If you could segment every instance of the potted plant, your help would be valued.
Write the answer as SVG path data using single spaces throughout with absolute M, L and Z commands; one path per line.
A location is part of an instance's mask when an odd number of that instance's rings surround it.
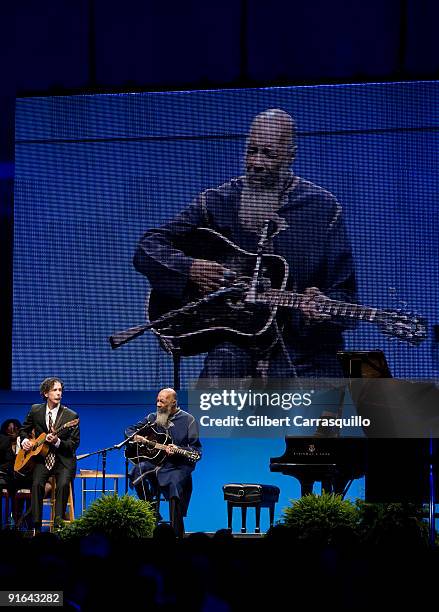
M 80 518 L 70 523 L 64 523 L 58 527 L 57 532 L 62 539 L 69 539 L 87 535 L 98 532 L 103 534 L 110 539 L 117 539 L 146 538 L 151 536 L 156 524 L 156 517 L 153 505 L 149 502 L 140 500 L 128 495 L 120 496 L 112 495 L 105 495 L 92 503 Z
M 295 501 L 288 507 L 284 509 L 281 520 L 281 524 L 290 529 L 298 540 L 303 540 L 324 544 L 330 544 L 336 541 L 355 539 L 358 533 L 359 511 L 356 505 L 349 501 L 344 499 L 339 495 L 323 492 L 322 495 L 311 494 L 306 495 Z

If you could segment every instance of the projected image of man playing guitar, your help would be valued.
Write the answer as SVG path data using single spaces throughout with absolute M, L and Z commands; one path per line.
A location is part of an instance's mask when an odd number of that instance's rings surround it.
M 153 291 L 149 303 L 149 320 L 154 322 L 186 305 L 182 316 L 168 316 L 163 324 L 154 328 L 166 349 L 172 342 L 183 355 L 208 353 L 200 376 L 202 384 L 217 385 L 217 379 L 245 380 L 254 377 L 267 380 L 301 376 L 312 377 L 343 376 L 336 353 L 344 347 L 343 331 L 354 327 L 357 320 L 377 324 L 383 332 L 416 345 L 426 338 L 426 327 L 421 319 L 357 304 L 354 262 L 340 204 L 330 192 L 292 172 L 291 167 L 296 155 L 297 130 L 294 120 L 286 111 L 275 108 L 260 112 L 252 121 L 246 144 L 244 158 L 245 174 L 199 194 L 191 205 L 165 224 L 147 231 L 140 240 L 134 256 L 134 268 L 147 277 Z M 212 307 L 189 308 L 201 298 Z M 251 277 L 258 263 L 256 253 L 260 258 L 260 275 Z M 111 338 L 113 348 L 118 347 L 118 334 Z M 120 343 L 128 340 L 128 334 L 120 333 Z M 143 332 L 133 327 L 133 336 Z M 237 292 L 233 293 L 234 278 L 237 282 Z
M 216 336 L 208 352 L 200 378 L 214 380 L 219 378 L 240 379 L 257 376 L 265 370 L 267 377 L 316 376 L 342 375 L 335 355 L 343 346 L 342 330 L 354 326 L 353 320 L 337 321 L 320 309 L 317 302 L 327 298 L 348 303 L 355 301 L 356 289 L 353 259 L 339 203 L 331 193 L 296 175 L 290 169 L 296 153 L 296 126 L 291 116 L 282 109 L 267 109 L 253 119 L 247 141 L 245 153 L 245 175 L 231 180 L 216 188 L 203 191 L 191 205 L 162 227 L 150 229 L 140 240 L 134 259 L 135 268 L 147 277 L 153 289 L 161 295 L 164 303 L 180 298 L 188 288 L 194 287 L 204 294 L 215 291 L 226 285 L 225 279 L 230 271 L 237 268 L 228 261 L 212 261 L 209 252 L 208 237 L 202 238 L 196 234 L 201 227 L 214 230 L 248 253 L 256 253 L 261 234 L 266 223 L 270 222 L 265 253 L 282 256 L 288 267 L 284 289 L 301 293 L 304 297 L 296 310 L 275 314 L 269 328 L 275 338 L 268 349 L 262 349 L 257 336 L 246 346 L 236 338 Z M 249 318 L 243 310 L 243 320 Z

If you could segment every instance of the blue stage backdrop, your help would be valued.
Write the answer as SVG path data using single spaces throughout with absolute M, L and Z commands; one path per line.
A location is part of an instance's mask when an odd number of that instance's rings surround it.
M 282 107 L 297 119 L 299 134 L 295 173 L 333 192 L 342 204 L 355 259 L 360 301 L 375 307 L 415 309 L 437 325 L 439 219 L 437 212 L 438 186 L 439 117 L 437 110 L 439 83 L 435 82 L 394 83 L 236 90 L 70 96 L 18 99 L 16 117 L 16 162 L 14 246 L 13 390 L 33 390 L 44 377 L 54 374 L 64 379 L 72 391 L 127 391 L 158 388 L 173 382 L 170 358 L 159 348 L 156 338 L 150 333 L 114 351 L 109 346 L 109 334 L 144 322 L 148 281 L 133 269 L 132 258 L 138 240 L 146 229 L 163 224 L 190 203 L 199 192 L 242 174 L 245 138 L 253 116 L 270 107 Z M 430 377 L 438 374 L 431 337 L 417 348 L 385 338 L 374 326 L 363 324 L 345 335 L 348 349 L 383 349 L 394 375 L 408 377 Z M 203 356 L 183 359 L 182 386 L 198 374 Z
M 281 490 L 279 502 L 276 506 L 275 521 L 279 519 L 283 509 L 294 499 L 300 497 L 300 487 L 296 479 L 269 471 L 269 458 L 283 454 L 285 447 L 284 439 L 235 438 L 231 439 L 203 439 L 203 457 L 193 473 L 193 493 L 185 526 L 187 531 L 204 531 L 211 532 L 227 526 L 226 503 L 223 499 L 222 485 L 229 482 L 252 482 L 278 485 Z M 81 442 L 77 455 L 84 454 L 108 447 L 123 440 L 123 433 L 126 426 L 139 420 L 144 414 L 155 410 L 155 392 L 120 393 L 112 392 L 70 392 L 66 390 L 62 402 L 78 412 L 81 420 Z M 0 392 L 0 423 L 11 417 L 23 421 L 31 405 L 40 402 L 39 392 Z M 107 454 L 107 473 L 125 474 L 125 463 L 123 451 L 115 450 Z M 364 478 L 354 481 L 347 497 L 353 500 L 364 497 Z M 96 456 L 78 461 L 78 469 L 101 469 L 102 461 Z M 97 491 L 86 494 L 87 505 L 100 495 L 102 483 L 89 478 L 87 488 L 92 489 L 96 487 Z M 81 510 L 81 482 L 78 477 L 75 482 L 75 509 L 78 516 Z M 233 530 L 239 532 L 241 525 L 241 512 L 235 508 L 233 520 Z M 262 509 L 261 514 L 261 528 L 264 532 L 269 527 L 268 510 Z M 248 531 L 253 532 L 255 525 L 255 510 L 249 510 L 247 520 Z M 119 493 L 125 492 L 125 479 L 119 479 Z M 168 519 L 168 507 L 164 502 L 162 511 L 163 517 Z M 186 393 L 180 393 L 181 405 L 185 409 Z M 320 492 L 320 484 L 315 484 L 315 491 Z M 106 484 L 111 487 L 111 480 Z

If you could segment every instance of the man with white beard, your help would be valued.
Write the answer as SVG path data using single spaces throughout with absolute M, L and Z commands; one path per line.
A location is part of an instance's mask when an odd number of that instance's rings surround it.
M 272 228 L 266 252 L 282 255 L 289 267 L 287 289 L 303 293 L 311 298 L 309 302 L 303 301 L 301 307 L 278 316 L 278 341 L 267 351 L 257 345 L 243 346 L 231 341 L 220 341 L 208 352 L 200 378 L 214 382 L 219 379 L 280 378 L 342 375 L 336 356 L 337 351 L 343 348 L 342 329 L 350 327 L 319 313 L 312 299 L 320 296 L 347 302 L 355 301 L 356 284 L 351 250 L 341 213 L 341 207 L 333 195 L 322 188 L 292 173 L 291 167 L 296 151 L 296 126 L 291 116 L 281 109 L 269 109 L 256 116 L 251 125 L 245 151 L 245 175 L 227 182 L 216 189 L 208 189 L 200 194 L 191 205 L 162 227 L 149 230 L 141 239 L 134 257 L 134 267 L 147 277 L 152 287 L 166 298 L 180 298 L 191 283 L 204 293 L 213 292 L 226 284 L 227 269 L 218 263 L 189 255 L 181 245 L 191 243 L 191 235 L 197 228 L 207 227 L 217 231 L 246 251 L 256 253 L 262 227 L 270 219 Z
M 157 412 L 149 414 L 140 421 L 125 430 L 125 437 L 133 436 L 133 442 L 142 442 L 142 436 L 148 437 L 152 424 L 154 434 L 167 433 L 173 442 L 166 445 L 164 451 L 168 456 L 157 465 L 155 461 L 139 460 L 130 471 L 129 478 L 140 499 L 153 500 L 160 490 L 170 503 L 170 520 L 177 536 L 182 537 L 184 533 L 183 517 L 186 516 L 192 491 L 192 481 L 191 474 L 196 464 L 175 451 L 179 448 L 201 455 L 201 444 L 199 437 L 198 424 L 193 416 L 179 408 L 177 402 L 177 394 L 173 388 L 165 388 L 158 393 L 156 402 Z

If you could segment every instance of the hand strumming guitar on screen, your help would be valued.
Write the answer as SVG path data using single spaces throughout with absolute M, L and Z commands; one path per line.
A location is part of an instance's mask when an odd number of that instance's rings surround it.
M 190 279 L 198 288 L 204 292 L 210 292 L 218 290 L 225 282 L 225 274 L 230 271 L 219 263 L 212 261 L 200 259 L 194 259 L 189 274 Z M 300 309 L 308 322 L 315 321 L 323 321 L 331 318 L 331 315 L 320 312 L 318 307 L 318 303 L 330 299 L 316 287 L 309 287 L 304 291 L 304 295 L 309 299 L 301 301 Z
M 229 270 L 217 262 L 200 259 L 194 259 L 190 269 L 189 276 L 190 280 L 204 293 L 215 291 L 224 285 L 224 275 Z

